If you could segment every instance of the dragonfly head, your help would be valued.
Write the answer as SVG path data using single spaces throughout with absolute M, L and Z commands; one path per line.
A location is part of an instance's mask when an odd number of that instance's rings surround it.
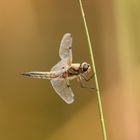
M 82 73 L 86 72 L 90 72 L 91 68 L 90 64 L 86 63 L 88 62 L 84 62 L 80 64 L 80 70 Z

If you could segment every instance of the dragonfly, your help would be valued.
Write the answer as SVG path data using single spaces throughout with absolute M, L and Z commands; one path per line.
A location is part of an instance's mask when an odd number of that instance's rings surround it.
M 89 77 L 87 75 L 91 70 L 91 66 L 87 62 L 79 63 L 72 63 L 72 35 L 69 33 L 65 33 L 62 38 L 60 45 L 59 52 L 60 60 L 57 64 L 53 66 L 49 72 L 33 71 L 23 73 L 22 75 L 29 77 L 35 78 L 48 79 L 50 80 L 52 86 L 57 94 L 68 104 L 70 104 L 74 102 L 74 95 L 72 90 L 70 86 L 70 82 L 69 81 L 74 79 L 78 79 L 80 82 L 81 87 L 86 88 L 85 83 L 84 85 L 83 80 L 88 81 L 93 77 L 93 75 Z

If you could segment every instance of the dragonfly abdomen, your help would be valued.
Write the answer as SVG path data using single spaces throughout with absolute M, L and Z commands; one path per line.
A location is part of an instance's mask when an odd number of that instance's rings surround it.
M 31 72 L 26 72 L 22 74 L 22 75 L 33 78 L 47 79 L 50 79 L 58 77 L 58 75 L 53 72 L 43 72 L 33 71 Z

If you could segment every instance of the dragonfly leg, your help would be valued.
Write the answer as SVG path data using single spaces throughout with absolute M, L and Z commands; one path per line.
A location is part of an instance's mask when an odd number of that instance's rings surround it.
M 69 79 L 68 78 L 68 74 L 65 78 L 66 83 L 67 87 L 70 87 Z
M 80 86 L 83 88 L 87 88 L 96 90 L 96 88 L 90 87 L 85 86 L 85 85 L 82 79 L 84 77 L 79 76 Z
M 84 80 L 88 82 L 90 80 L 94 77 L 94 74 L 93 74 L 89 77 L 87 77 L 87 76 L 83 74 L 81 75 Z
M 66 80 L 66 83 L 67 87 L 71 87 L 70 86 L 69 80 Z

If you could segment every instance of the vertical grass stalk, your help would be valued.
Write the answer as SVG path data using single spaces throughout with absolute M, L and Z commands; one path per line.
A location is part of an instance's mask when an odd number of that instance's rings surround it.
M 98 105 L 99 109 L 100 117 L 101 126 L 103 135 L 103 140 L 107 140 L 106 128 L 105 125 L 103 113 L 102 104 L 100 93 L 98 81 L 97 77 L 95 64 L 94 59 L 93 50 L 92 52 L 92 47 L 89 34 L 87 25 L 85 15 L 83 8 L 82 0 L 79 0 L 80 7 L 83 20 L 85 29 L 88 42 L 88 43 L 90 54 L 92 64 L 93 72 L 95 76 L 95 83 L 97 91 L 96 90 L 97 95 Z

